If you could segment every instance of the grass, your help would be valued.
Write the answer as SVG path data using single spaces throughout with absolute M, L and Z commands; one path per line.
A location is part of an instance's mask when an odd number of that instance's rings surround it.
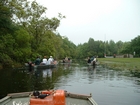
M 98 58 L 99 63 L 102 64 L 106 64 L 108 67 L 116 69 L 122 69 L 133 70 L 131 71 L 136 70 L 140 71 L 140 58 Z

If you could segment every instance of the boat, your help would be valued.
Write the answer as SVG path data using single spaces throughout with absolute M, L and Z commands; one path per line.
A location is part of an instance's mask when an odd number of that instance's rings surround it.
M 0 105 L 97 105 L 97 104 L 92 97 L 91 93 L 90 95 L 86 95 L 80 94 L 70 93 L 66 91 L 59 89 L 57 90 L 51 90 L 35 91 L 29 92 L 13 93 L 9 94 L 3 98 L 1 99 L 0 100 Z
M 94 62 L 94 65 L 93 62 L 89 63 L 86 64 L 89 66 L 95 66 L 99 64 L 99 62 Z
M 68 64 L 72 63 L 72 60 L 60 60 L 60 64 Z
M 57 64 L 50 64 L 48 65 L 32 65 L 32 69 L 46 69 L 53 68 L 57 67 Z M 25 64 L 26 69 L 29 69 L 29 65 L 30 64 L 26 63 Z
M 72 63 L 72 60 L 69 58 L 67 57 L 59 61 L 61 63 Z

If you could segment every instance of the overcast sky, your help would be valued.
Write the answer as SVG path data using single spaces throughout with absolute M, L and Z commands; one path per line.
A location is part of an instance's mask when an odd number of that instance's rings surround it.
M 77 45 L 81 43 L 82 44 L 86 42 L 88 42 L 89 38 L 92 38 L 97 41 L 98 40 L 106 41 L 113 40 L 116 42 L 121 40 L 121 41 L 125 42 L 130 41 L 139 35 L 140 35 L 140 0 L 36 0 L 38 3 L 46 7 L 47 7 L 46 16 L 50 18 L 53 17 L 57 17 L 59 12 L 60 13 L 66 16 L 66 18 L 61 20 L 60 26 L 59 26 L 57 30 L 60 34 L 62 36 L 66 36 L 71 41 L 75 44 Z

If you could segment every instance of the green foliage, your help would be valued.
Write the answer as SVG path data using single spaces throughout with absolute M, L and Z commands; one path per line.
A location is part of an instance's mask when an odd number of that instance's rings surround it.
M 0 58 L 1 56 L 0 63 L 3 67 L 12 67 L 13 62 L 11 58 L 6 54 L 4 53 L 0 53 Z
M 76 51 L 75 48 L 76 50 L 76 45 L 75 45 L 70 41 L 69 41 L 67 37 L 65 37 L 62 39 L 61 48 L 63 48 L 63 50 L 61 50 L 63 54 L 61 57 L 61 58 L 65 58 L 66 56 L 70 58 L 75 58 Z
M 6 35 L 1 37 L 0 42 L 0 53 L 3 54 L 7 54 L 7 56 L 12 57 L 12 56 L 14 52 L 14 48 L 13 50 L 14 47 L 15 39 L 13 38 L 14 37 L 9 34 Z M 1 62 L 3 62 L 2 60 Z M 7 58 L 7 57 L 6 56 L 6 58 Z
M 15 26 L 12 25 L 11 16 L 12 15 L 10 9 L 7 4 L 5 0 L 1 0 L 0 3 L 0 28 L 1 32 L 0 30 L 0 36 L 3 35 L 13 32 L 13 27 Z
M 109 50 L 109 54 L 112 55 L 117 53 L 117 50 L 115 42 L 112 40 L 110 40 L 108 46 Z
M 17 47 L 24 48 L 31 46 L 30 45 L 29 41 L 30 43 L 30 39 L 31 41 L 32 39 L 28 32 L 22 28 L 18 29 L 20 30 L 15 31 L 15 38 L 17 45 Z
M 132 55 L 133 53 L 134 51 L 135 53 L 135 57 L 140 57 L 140 52 L 139 54 L 140 50 L 140 35 L 137 36 L 137 37 L 131 40 L 131 45 L 130 43 L 131 51 Z
M 138 58 L 117 58 L 113 59 L 107 58 L 98 58 L 98 60 L 100 63 L 101 64 L 106 64 L 108 66 L 116 65 L 116 67 L 113 66 L 113 68 L 120 69 L 120 68 L 123 69 L 127 69 L 132 71 L 139 70 L 140 70 L 140 64 L 139 66 L 140 59 Z
M 49 57 L 51 54 L 54 58 L 58 59 L 62 59 L 66 57 L 66 56 L 71 58 L 84 59 L 88 57 L 96 56 L 100 57 L 104 57 L 104 54 L 109 55 L 118 54 L 132 54 L 135 50 L 137 56 L 139 57 L 140 47 L 140 36 L 137 37 L 130 42 L 126 42 L 124 43 L 120 41 L 116 43 L 112 40 L 104 42 L 102 41 L 96 41 L 92 38 L 89 38 L 89 40 L 87 43 L 81 44 L 77 46 L 66 37 L 62 36 L 58 33 L 56 33 L 56 30 L 59 26 L 62 19 L 66 17 L 59 13 L 57 18 L 55 17 L 54 17 L 50 19 L 45 16 L 45 15 L 47 8 L 40 5 L 35 1 L 34 1 L 30 3 L 29 1 L 25 0 L 4 0 L 6 1 L 1 0 L 0 3 L 0 57 L 0 64 L 1 64 L 6 67 L 7 65 L 11 65 L 15 63 L 15 62 L 22 63 L 26 62 L 30 60 L 34 61 L 35 60 L 37 56 L 43 57 L 45 55 Z
M 31 38 L 27 31 L 22 28 L 18 29 L 20 30 L 15 31 L 14 35 L 15 37 L 14 50 L 14 54 L 13 55 L 16 61 L 20 62 L 24 62 L 28 59 L 26 58 L 29 58 L 31 54 L 31 47 L 30 42 Z
M 130 48 L 131 50 L 130 43 L 131 42 L 125 42 L 124 44 L 123 42 L 123 47 L 121 53 L 126 54 L 130 53 Z
M 137 37 L 130 42 L 125 42 L 119 41 L 115 43 L 113 40 L 107 41 L 106 42 L 100 41 L 95 41 L 94 39 L 90 38 L 89 39 L 88 43 L 84 43 L 82 46 L 81 44 L 77 46 L 77 54 L 78 52 L 77 58 L 87 58 L 88 56 L 91 57 L 93 56 L 104 57 L 104 53 L 105 54 L 108 56 L 113 56 L 114 54 L 119 55 L 133 54 L 134 52 L 136 53 L 135 57 L 139 57 L 140 56 L 138 52 L 140 52 L 140 36 Z
M 118 41 L 116 44 L 117 48 L 117 54 L 121 54 L 121 52 L 123 49 L 122 45 L 123 47 L 123 42 L 122 41 Z

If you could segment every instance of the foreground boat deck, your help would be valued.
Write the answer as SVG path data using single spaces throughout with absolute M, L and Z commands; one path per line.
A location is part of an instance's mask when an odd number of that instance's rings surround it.
M 25 92 L 21 93 L 17 93 L 9 94 L 7 96 L 0 100 L 0 105 L 29 105 L 30 98 L 29 95 L 31 92 Z M 69 93 L 66 92 L 66 105 L 97 105 L 97 104 L 92 98 L 92 96 L 75 94 Z
M 1 103 L 0 104 L 1 105 L 29 105 L 29 102 L 30 98 L 28 97 L 23 97 L 21 98 L 9 98 Z M 98 104 L 93 104 L 88 100 L 78 99 L 67 97 L 66 100 L 66 105 L 96 105 Z

